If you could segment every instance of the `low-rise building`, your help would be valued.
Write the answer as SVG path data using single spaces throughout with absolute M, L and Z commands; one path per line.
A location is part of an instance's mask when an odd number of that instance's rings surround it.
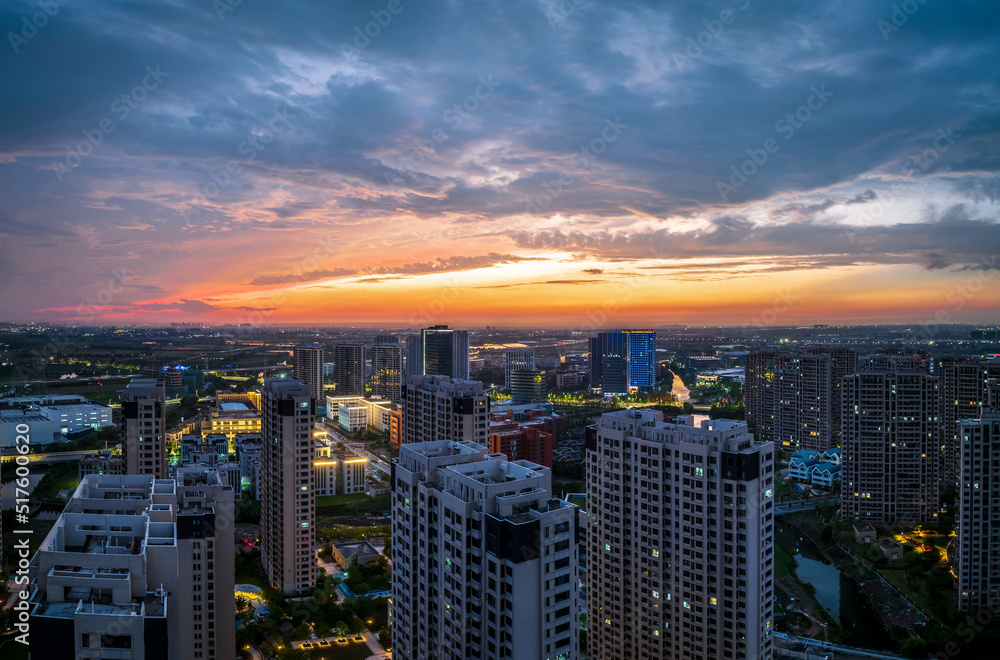
M 853 526 L 855 540 L 860 543 L 871 543 L 875 541 L 876 537 L 876 529 L 869 523 L 855 523 Z
M 351 433 L 354 433 L 366 429 L 368 425 L 368 408 L 360 403 L 342 404 L 338 406 L 338 422 L 341 428 Z
M 55 428 L 51 420 L 38 412 L 24 412 L 18 409 L 0 410 L 0 441 L 3 453 L 8 454 L 13 452 L 18 443 L 16 438 L 28 436 L 30 446 L 39 446 L 43 447 L 52 443 L 55 437 Z
M 362 541 L 346 542 L 332 545 L 332 555 L 334 559 L 346 572 L 349 568 L 353 559 L 357 559 L 359 567 L 364 567 L 374 564 L 377 558 L 381 554 L 367 539 Z
M 315 496 L 324 496 L 342 494 L 364 493 L 367 487 L 366 478 L 367 459 L 349 452 L 341 450 L 327 440 L 319 438 L 314 441 L 313 487 Z
M 109 450 L 105 450 L 97 454 L 89 454 L 81 458 L 78 465 L 78 477 L 81 482 L 86 475 L 120 475 L 124 474 L 124 460 L 121 454 L 116 454 Z
M 78 403 L 78 404 L 46 406 L 38 408 L 37 412 L 51 420 L 53 424 L 55 432 L 66 434 L 72 429 L 84 426 L 96 430 L 113 425 L 113 415 L 110 407 L 94 403 Z
M 890 561 L 895 561 L 903 557 L 903 547 L 898 543 L 892 539 L 888 538 L 877 540 L 876 544 L 884 557 Z

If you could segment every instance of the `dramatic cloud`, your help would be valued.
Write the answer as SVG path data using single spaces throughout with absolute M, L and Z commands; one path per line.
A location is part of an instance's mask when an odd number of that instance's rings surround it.
M 835 0 L 824 3 L 587 1 L 568 13 L 556 0 L 408 1 L 374 37 L 360 37 L 371 20 L 371 3 L 132 3 L 119 0 L 72 0 L 35 30 L 36 0 L 16 0 L 0 5 L 2 86 L 0 99 L 0 290 L 7 319 L 70 319 L 84 306 L 99 320 L 236 320 L 265 309 L 271 321 L 393 319 L 403 322 L 465 280 L 481 294 L 448 302 L 446 313 L 513 323 L 530 311 L 568 318 L 587 310 L 595 291 L 618 276 L 647 277 L 652 291 L 637 316 L 680 296 L 714 303 L 755 305 L 751 294 L 701 284 L 736 276 L 777 277 L 789 271 L 845 294 L 829 314 L 849 318 L 856 300 L 898 301 L 897 283 L 918 272 L 925 301 L 907 301 L 909 311 L 933 307 L 963 269 L 978 269 L 998 241 L 1000 76 L 999 4 L 985 0 L 926 3 L 897 30 L 885 30 L 893 5 Z M 725 5 L 734 17 L 717 35 L 704 32 Z M 893 276 L 854 276 L 892 267 Z M 134 274 L 128 284 L 114 284 L 122 270 Z M 331 304 L 329 280 L 337 280 L 336 306 Z

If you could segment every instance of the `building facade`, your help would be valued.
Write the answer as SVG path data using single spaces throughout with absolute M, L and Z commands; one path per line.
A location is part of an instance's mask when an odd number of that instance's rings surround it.
M 790 451 L 805 450 L 823 452 L 841 442 L 840 422 L 843 376 L 857 372 L 858 354 L 852 349 L 820 347 L 811 347 L 792 351 L 759 351 L 749 354 L 746 359 L 744 392 L 747 421 L 751 423 L 759 438 L 774 441 L 778 446 Z
M 123 429 L 122 452 L 125 462 L 126 475 L 151 475 L 159 479 L 167 478 L 166 423 L 166 398 L 164 382 L 151 379 L 137 378 L 131 380 L 124 391 L 122 398 Z
M 466 380 L 470 378 L 469 363 L 469 335 L 467 331 L 450 329 L 445 325 L 437 325 L 421 331 L 421 352 L 422 365 L 419 373 L 425 375 L 437 375 Z
M 372 372 L 371 379 L 372 395 L 400 404 L 402 400 L 402 388 L 404 380 L 404 347 L 398 343 L 398 338 L 394 337 L 381 336 L 375 338 L 375 343 L 372 348 Z
M 319 402 L 323 401 L 324 372 L 323 371 L 324 349 L 320 344 L 307 344 L 293 347 L 293 373 L 295 380 L 307 384 L 314 399 Z
M 505 389 L 511 389 L 511 374 L 515 371 L 531 371 L 535 370 L 535 358 L 534 351 L 530 349 L 518 349 L 514 350 L 508 350 L 504 352 Z
M 946 487 L 957 486 L 961 469 L 960 457 L 961 447 L 958 422 L 964 419 L 978 418 L 987 400 L 989 379 L 1000 379 L 1000 361 L 987 361 L 967 358 L 955 360 L 944 361 L 939 365 L 942 390 L 941 396 L 942 444 L 942 479 Z
M 963 419 L 957 422 L 958 436 L 961 440 L 959 462 L 960 476 L 956 500 L 958 508 L 957 522 L 956 583 L 956 607 L 963 611 L 1000 609 L 1000 383 L 992 378 L 988 383 L 989 397 L 978 417 Z
M 658 365 L 656 358 L 656 336 L 653 330 L 620 330 L 618 331 L 600 332 L 597 336 L 590 339 L 590 353 L 589 364 L 591 389 L 598 389 L 606 396 L 621 396 L 655 385 Z
M 843 378 L 842 436 L 843 464 L 841 472 L 841 510 L 843 520 L 850 522 L 893 523 L 929 523 L 937 521 L 939 508 L 939 458 L 940 452 L 939 383 L 937 378 L 918 372 L 863 372 Z
M 756 443 L 743 421 L 711 420 L 694 427 L 693 417 L 683 417 L 675 424 L 662 422 L 662 413 L 650 410 L 610 412 L 599 419 L 587 450 L 587 564 L 588 654 L 593 660 L 743 659 L 769 659 L 773 657 L 773 507 L 774 443 Z
M 336 396 L 365 396 L 365 355 L 364 346 L 359 343 L 344 343 L 335 345 L 334 352 L 336 367 Z
M 310 387 L 294 380 L 269 378 L 265 382 L 262 404 L 262 445 L 259 488 L 261 501 L 261 556 L 267 577 L 272 587 L 286 594 L 301 593 L 314 586 L 316 574 L 314 551 L 315 545 L 315 499 L 313 489 L 313 423 L 316 404 Z
M 209 468 L 181 468 L 174 479 L 157 479 L 150 475 L 86 475 L 31 561 L 31 656 L 41 658 L 59 657 L 164 660 L 210 659 L 229 660 L 235 656 L 233 521 L 233 491 L 217 471 Z
M 313 488 L 316 496 L 361 493 L 365 492 L 367 484 L 366 479 L 367 459 L 347 452 L 339 452 L 329 441 L 321 440 L 315 443 Z
M 403 443 L 420 442 L 438 440 L 472 441 L 483 445 L 487 444 L 489 402 L 481 382 L 465 380 L 453 380 L 445 376 L 410 376 L 405 389 L 403 413 Z
M 527 461 L 509 461 L 472 442 L 437 441 L 404 445 L 393 464 L 392 545 L 393 580 L 392 585 L 393 657 L 399 660 L 535 659 L 566 660 L 579 657 L 578 547 L 576 541 L 577 507 L 567 502 L 552 498 L 550 470 Z

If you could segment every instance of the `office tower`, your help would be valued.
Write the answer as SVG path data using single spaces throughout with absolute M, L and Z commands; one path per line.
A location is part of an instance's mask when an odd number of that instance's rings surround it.
M 166 426 L 166 396 L 163 382 L 152 379 L 135 378 L 129 382 L 122 397 L 123 440 L 122 451 L 124 457 L 126 474 L 133 475 L 150 475 L 161 479 L 167 477 Z
M 961 419 L 956 423 L 961 441 L 959 467 L 961 471 L 956 501 L 958 508 L 957 523 L 956 580 L 956 604 L 958 609 L 967 611 L 982 610 L 994 610 L 1000 606 L 1000 382 L 992 378 L 988 383 L 989 399 L 978 418 Z
M 949 488 L 957 485 L 960 468 L 959 457 L 961 449 L 958 432 L 958 421 L 963 419 L 978 418 L 983 406 L 987 402 L 989 380 L 1000 378 L 1000 360 L 986 361 L 973 358 L 962 358 L 953 360 L 944 361 L 939 365 L 942 391 L 941 398 L 942 442 L 943 447 L 942 462 L 942 473 L 943 487 Z
M 576 541 L 577 507 L 551 496 L 551 472 L 542 466 L 487 453 L 485 447 L 470 442 L 440 441 L 404 445 L 393 466 L 392 549 L 393 578 L 392 583 L 393 658 L 397 660 L 536 659 L 579 658 L 578 549 Z
M 654 330 L 624 330 L 627 344 L 628 378 L 629 391 L 633 392 L 638 389 L 652 388 L 656 384 L 658 362 L 656 358 L 656 335 Z
M 469 336 L 467 331 L 450 329 L 445 325 L 438 325 L 421 330 L 421 350 L 422 368 L 420 373 L 427 375 L 441 375 L 456 379 L 468 379 L 470 374 L 469 369 Z
M 307 344 L 293 347 L 293 375 L 296 380 L 309 386 L 314 399 L 319 402 L 323 401 L 324 372 L 323 371 L 324 349 L 320 344 Z
M 773 512 L 774 444 L 755 442 L 744 421 L 706 420 L 696 427 L 692 416 L 681 417 L 677 424 L 663 422 L 663 413 L 651 410 L 605 413 L 598 421 L 587 451 L 587 498 L 590 523 L 587 533 L 588 654 L 594 660 L 665 660 L 677 658 L 738 658 L 770 660 L 773 653 Z
M 812 347 L 793 351 L 757 351 L 747 356 L 744 393 L 747 419 L 760 439 L 772 440 L 780 447 L 793 451 L 803 449 L 822 452 L 840 443 L 840 408 L 843 376 L 856 372 L 858 363 L 856 352 L 851 349 L 820 347 Z
M 265 381 L 262 403 L 262 450 L 260 476 L 261 505 L 261 556 L 267 577 L 272 587 L 286 594 L 302 593 L 315 585 L 315 499 L 312 487 L 313 471 L 313 423 L 316 407 L 309 386 L 293 380 L 270 378 Z
M 626 345 L 624 333 L 619 332 L 603 332 L 589 340 L 590 350 L 589 364 L 590 378 L 590 388 L 599 389 L 603 394 L 612 396 L 628 394 L 627 377 Z
M 404 392 L 403 421 L 403 443 L 421 442 L 436 440 L 471 441 L 485 445 L 487 441 L 489 403 L 481 382 L 466 380 L 453 380 L 445 376 L 410 376 Z
M 402 401 L 402 386 L 404 379 L 404 346 L 400 345 L 397 337 L 377 336 L 372 349 L 372 372 L 371 383 L 373 395 L 398 403 Z
M 540 402 L 546 400 L 546 392 L 544 372 L 539 370 L 518 370 L 510 373 L 510 398 L 512 404 L 517 405 Z
M 936 521 L 939 507 L 938 472 L 940 447 L 939 380 L 922 372 L 861 372 L 843 378 L 841 507 L 843 520 L 882 523 L 927 523 Z
M 509 350 L 504 352 L 505 389 L 511 389 L 511 373 L 514 371 L 531 371 L 535 370 L 535 360 L 534 351 L 529 349 L 521 349 L 517 350 Z
M 590 387 L 599 390 L 606 396 L 619 396 L 634 392 L 642 388 L 655 386 L 657 369 L 655 332 L 650 330 L 623 330 L 619 331 L 600 332 L 596 337 L 590 339 Z
M 229 660 L 235 656 L 233 490 L 213 467 L 180 468 L 175 479 L 157 479 L 150 475 L 86 475 L 32 559 L 30 654 L 37 658 L 95 658 L 188 660 L 193 659 Z
M 351 342 L 336 345 L 334 349 L 336 368 L 336 396 L 354 395 L 365 396 L 365 369 L 364 348 L 363 344 Z
M 423 375 L 423 362 L 422 339 L 421 335 L 409 335 L 405 337 L 406 355 L 405 371 L 407 378 L 416 375 Z

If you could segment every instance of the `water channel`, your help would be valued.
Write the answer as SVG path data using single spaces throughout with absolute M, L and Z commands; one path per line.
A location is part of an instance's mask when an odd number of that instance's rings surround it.
M 795 528 L 779 519 L 776 525 L 776 541 L 792 555 L 799 566 L 795 572 L 802 582 L 815 586 L 817 602 L 842 626 L 845 644 L 865 648 L 891 650 L 895 648 L 891 637 L 882 626 L 877 614 L 852 579 L 843 575 L 835 565 L 825 562 L 819 551 L 811 541 L 803 537 Z

